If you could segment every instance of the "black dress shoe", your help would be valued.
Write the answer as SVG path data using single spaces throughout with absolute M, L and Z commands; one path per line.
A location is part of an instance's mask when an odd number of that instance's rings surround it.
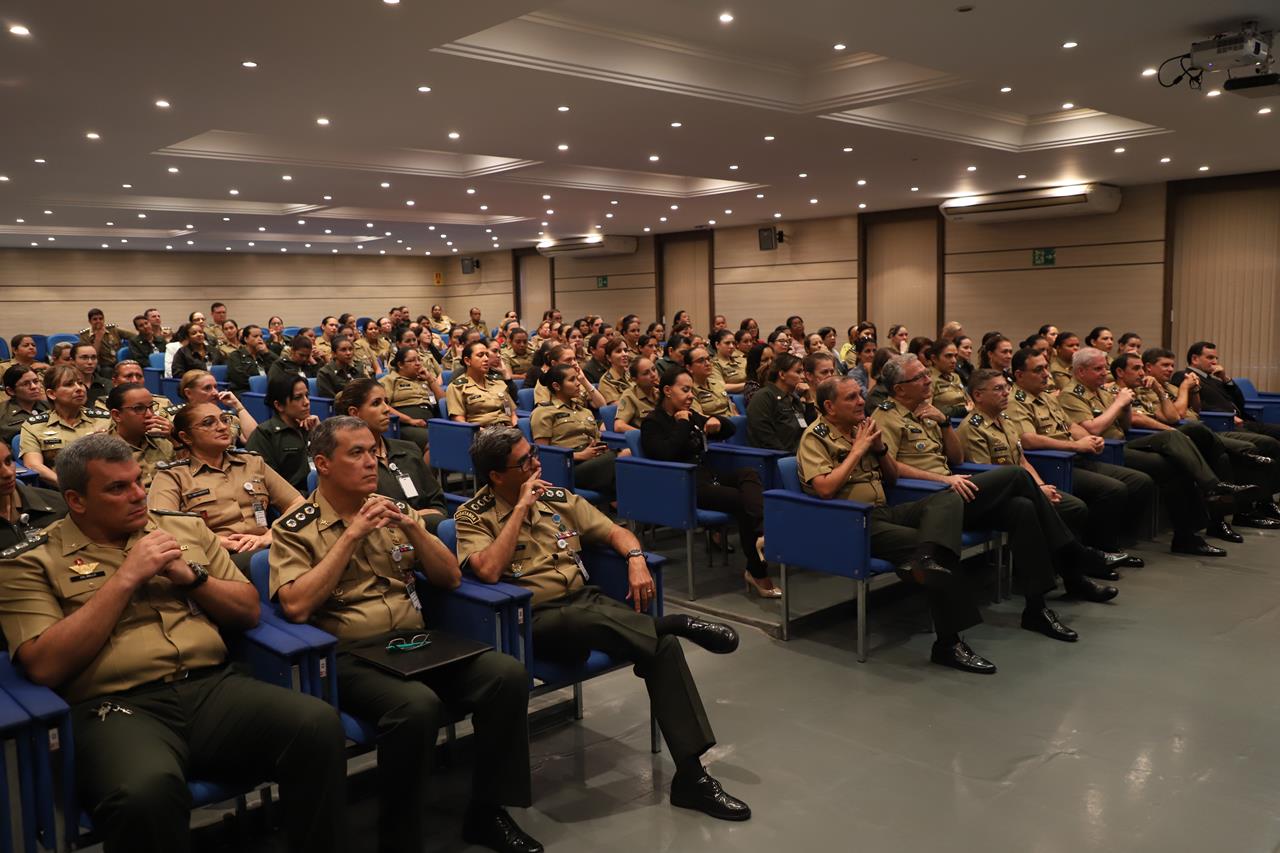
M 1234 543 L 1243 543 L 1244 537 L 1238 533 L 1224 520 L 1214 522 L 1210 522 L 1206 529 L 1206 534 L 1215 538 Z
M 718 781 L 705 772 L 699 776 L 677 772 L 672 781 L 670 799 L 671 805 L 698 811 L 718 819 L 733 821 L 745 821 L 751 817 L 750 807 L 744 802 L 725 792 Z
M 1097 580 L 1110 581 L 1116 581 L 1121 578 L 1120 574 L 1110 567 L 1105 567 L 1100 569 L 1096 568 L 1084 571 L 1086 576 Z
M 1171 546 L 1171 552 L 1206 557 L 1220 557 L 1228 555 L 1226 550 L 1209 544 L 1197 534 L 1180 540 L 1175 538 Z
M 1233 516 L 1233 523 L 1238 526 L 1257 529 L 1280 529 L 1280 520 L 1274 519 L 1263 515 L 1252 513 L 1235 513 Z
M 962 640 L 958 640 L 953 643 L 934 642 L 931 651 L 931 662 L 966 672 L 978 674 L 994 674 L 998 670 L 994 664 L 977 654 Z
M 1252 451 L 1245 451 L 1239 454 L 1241 458 L 1255 465 L 1263 467 L 1272 465 L 1273 460 L 1271 457 Z
M 1062 624 L 1054 611 L 1046 607 L 1038 610 L 1024 610 L 1021 619 L 1021 627 L 1027 630 L 1040 633 L 1050 638 L 1066 642 L 1076 642 L 1080 636 L 1073 630 Z
M 1272 500 L 1263 500 L 1255 503 L 1253 510 L 1250 514 L 1257 516 L 1280 520 L 1280 505 Z
M 1204 491 L 1205 496 L 1210 499 L 1228 499 L 1237 497 L 1245 493 L 1255 490 L 1256 486 L 1249 484 L 1238 484 L 1222 481 Z
M 1116 563 L 1115 566 L 1120 567 L 1143 568 L 1145 566 L 1145 562 L 1142 558 L 1132 555 L 1126 554 L 1123 560 Z
M 544 848 L 542 844 L 524 832 L 504 809 L 496 807 L 469 810 L 463 825 L 463 839 L 469 844 L 483 846 L 501 853 L 543 853 Z
M 932 584 L 936 584 L 952 572 L 929 556 L 920 556 L 909 560 L 896 568 L 895 573 L 901 579 L 905 581 L 910 580 L 922 586 L 928 587 Z
M 683 623 L 674 625 L 666 632 L 689 640 L 714 654 L 727 654 L 736 650 L 739 644 L 739 636 L 734 628 L 724 623 L 712 622 L 689 616 L 685 616 Z
M 1086 578 L 1082 577 L 1068 582 L 1064 581 L 1066 594 L 1070 597 L 1096 603 L 1101 603 L 1109 601 L 1115 598 L 1119 591 L 1116 587 L 1097 584 Z

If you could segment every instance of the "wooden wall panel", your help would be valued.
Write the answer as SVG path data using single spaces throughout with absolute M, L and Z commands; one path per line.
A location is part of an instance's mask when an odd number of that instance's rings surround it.
M 503 315 L 514 308 L 513 259 L 510 251 L 497 251 L 473 255 L 480 263 L 479 269 L 469 274 L 462 274 L 460 260 L 456 257 L 445 259 L 444 285 L 432 289 L 447 315 L 462 322 L 467 318 L 471 307 L 479 307 L 487 324 L 496 325 Z
M 685 239 L 666 242 L 662 250 L 663 274 L 663 292 L 662 297 L 664 320 L 669 328 L 677 312 L 688 311 L 694 330 L 705 331 L 711 327 L 710 297 L 711 288 L 710 271 L 711 240 L 709 233 L 705 238 Z
M 760 251 L 756 225 L 715 231 L 715 311 L 726 316 L 732 330 L 746 317 L 753 317 L 765 333 L 794 313 L 805 317 L 807 326 L 814 329 L 828 324 L 843 328 L 857 322 L 857 275 L 858 255 L 857 216 L 777 223 L 787 238 L 775 251 Z
M 865 261 L 868 319 L 875 324 L 883 340 L 892 324 L 905 324 L 911 334 L 933 336 L 937 331 L 938 231 L 936 218 L 930 210 L 920 217 L 897 221 L 868 223 L 865 250 Z
M 557 258 L 555 266 L 555 288 L 556 306 L 567 321 L 590 314 L 600 315 L 611 323 L 628 313 L 638 314 L 646 325 L 656 316 L 656 284 L 653 237 L 646 237 L 638 240 L 636 253 L 592 258 Z M 596 283 L 596 276 L 609 276 L 608 289 L 598 289 Z
M 1217 342 L 1221 356 L 1230 374 L 1251 378 L 1261 390 L 1280 390 L 1280 188 L 1274 185 L 1255 189 L 1234 189 L 1179 195 L 1174 204 L 1173 295 L 1173 348 L 1181 365 L 1188 345 L 1198 339 Z
M 535 330 L 543 312 L 552 306 L 552 265 L 550 259 L 537 255 L 523 255 L 518 258 L 518 269 L 520 284 L 520 305 L 517 310 L 522 323 L 532 334 Z

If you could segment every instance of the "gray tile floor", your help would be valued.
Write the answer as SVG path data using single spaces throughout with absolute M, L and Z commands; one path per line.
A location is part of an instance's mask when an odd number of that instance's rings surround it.
M 708 757 L 712 772 L 753 807 L 756 816 L 745 824 L 721 823 L 670 807 L 664 793 L 673 768 L 668 757 L 648 751 L 647 701 L 641 683 L 625 670 L 587 684 L 585 720 L 554 725 L 533 737 L 536 807 L 515 813 L 521 824 L 554 851 L 860 851 L 972 850 L 977 851 L 1272 851 L 1280 849 L 1280 685 L 1273 662 L 1280 635 L 1280 536 L 1250 530 L 1224 561 L 1175 557 L 1153 542 L 1139 550 L 1149 565 L 1127 573 L 1114 604 L 1060 603 L 1057 610 L 1083 637 L 1076 646 L 1058 643 L 1017 629 L 1019 599 L 984 608 L 987 622 L 966 637 L 1001 667 L 996 677 L 969 676 L 928 664 L 928 622 L 918 597 L 892 589 L 873 595 L 871 657 L 865 665 L 853 659 L 853 619 L 837 610 L 808 623 L 786 644 L 747 627 L 738 653 L 720 658 L 691 647 L 688 656 L 720 742 Z M 455 816 L 465 801 L 466 759 L 435 782 L 439 834 L 427 843 L 431 851 L 463 851 Z M 355 849 L 373 851 L 373 812 L 366 776 L 353 780 Z M 726 588 L 713 593 L 726 610 L 733 595 L 764 619 L 769 608 Z M 730 573 L 699 566 L 710 592 Z M 275 849 L 279 837 L 232 845 L 237 849 Z M 218 829 L 204 843 L 220 847 Z

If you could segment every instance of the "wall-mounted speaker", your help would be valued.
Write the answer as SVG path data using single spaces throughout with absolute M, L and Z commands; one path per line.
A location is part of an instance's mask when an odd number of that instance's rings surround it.
M 759 249 L 762 251 L 769 251 L 776 250 L 778 241 L 777 238 L 777 230 L 772 226 L 758 228 Z
M 471 274 L 477 271 L 480 267 L 480 260 L 473 257 L 465 257 L 465 256 L 460 259 L 461 263 L 461 269 L 463 274 Z

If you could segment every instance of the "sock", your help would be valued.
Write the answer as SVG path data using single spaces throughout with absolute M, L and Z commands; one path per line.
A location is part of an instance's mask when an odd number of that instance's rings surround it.
M 659 636 L 674 635 L 679 635 L 688 628 L 689 616 L 683 614 L 675 614 L 654 618 L 656 631 Z

